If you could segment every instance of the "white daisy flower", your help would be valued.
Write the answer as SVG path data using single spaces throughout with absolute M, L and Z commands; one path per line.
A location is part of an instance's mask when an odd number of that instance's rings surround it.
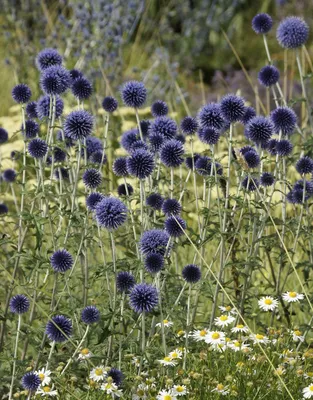
M 164 327 L 171 327 L 173 324 L 174 323 L 168 320 L 164 319 L 163 322 Z M 156 326 L 161 327 L 161 323 L 157 323 Z
M 157 397 L 157 400 L 177 400 L 176 394 L 175 396 L 172 392 L 173 391 L 169 391 L 164 390 L 160 391 Z
M 107 373 L 104 366 L 102 365 L 99 366 L 91 370 L 90 375 L 90 379 L 91 379 L 96 382 L 99 382 L 105 379 L 107 375 Z
M 174 362 L 170 357 L 165 357 L 161 360 L 158 360 L 159 363 L 165 366 L 175 366 L 176 364 L 175 360 Z
M 58 394 L 57 390 L 53 390 L 48 386 L 43 386 L 43 387 L 37 390 L 36 393 L 37 394 L 43 396 L 41 397 L 49 396 L 53 397 L 58 395 Z
M 298 330 L 293 330 L 295 331 L 291 331 L 292 336 L 293 340 L 293 341 L 298 342 L 304 342 L 304 335 L 302 335 L 302 332 Z
M 172 389 L 172 394 L 176 396 L 182 396 L 187 394 L 188 393 L 187 389 L 185 385 L 174 385 Z
M 214 324 L 220 327 L 225 327 L 232 323 L 235 319 L 233 316 L 224 314 L 219 317 L 215 318 L 214 322 L 216 323 Z
M 106 392 L 106 394 L 111 394 L 113 398 L 114 396 L 118 397 L 121 397 L 122 395 L 122 391 L 118 389 L 117 385 L 112 382 L 106 382 L 101 385 L 100 389 Z
M 85 360 L 91 357 L 92 355 L 92 353 L 88 350 L 90 349 L 84 348 L 80 351 L 80 352 L 78 356 L 78 360 Z
M 194 340 L 199 341 L 204 341 L 205 339 L 205 337 L 208 331 L 205 327 L 204 329 L 200 330 L 196 330 L 191 333 L 190 335 Z
M 222 353 L 227 349 L 227 345 L 224 343 L 216 343 L 210 346 L 210 348 L 211 351 L 214 351 Z
M 237 325 L 231 329 L 231 332 L 236 333 L 240 332 L 247 333 L 249 331 L 248 327 L 241 324 L 239 324 Z
M 233 307 L 229 306 L 221 306 L 217 307 L 219 308 L 221 312 L 225 313 L 229 313 L 235 315 L 237 314 L 237 312 Z
M 209 344 L 224 344 L 225 342 L 225 335 L 223 332 L 217 331 L 208 331 L 205 337 L 205 342 Z
M 131 361 L 131 363 L 138 367 L 140 366 L 140 362 L 139 358 L 135 357 L 133 357 Z
M 302 394 L 303 392 L 303 397 L 306 399 L 312 398 L 313 396 L 313 384 L 312 384 L 308 386 L 303 389 Z
M 51 371 L 49 370 L 45 370 L 45 368 L 43 368 L 35 372 L 39 377 L 41 381 L 41 385 L 44 386 L 48 386 L 50 384 L 51 380 L 50 375 L 51 375 Z
M 183 352 L 181 350 L 177 349 L 175 349 L 175 350 L 169 353 L 169 358 L 172 360 L 178 359 L 182 359 Z
M 229 392 L 228 388 L 222 384 L 218 384 L 212 391 L 212 392 L 216 392 L 222 395 L 227 395 Z
M 287 292 L 282 295 L 283 300 L 289 302 L 287 303 L 295 302 L 299 302 L 299 301 L 304 299 L 304 295 L 300 293 L 294 292 Z
M 259 307 L 264 311 L 273 311 L 278 305 L 278 301 L 272 297 L 270 296 L 264 296 L 266 297 L 262 297 L 258 302 Z
M 229 346 L 232 350 L 236 352 L 240 351 L 247 352 L 249 349 L 249 345 L 244 342 L 242 342 L 237 340 L 230 342 Z
M 251 341 L 252 339 L 254 344 L 261 343 L 265 344 L 269 343 L 269 338 L 268 340 L 267 336 L 260 334 L 254 334 L 250 336 L 251 339 Z

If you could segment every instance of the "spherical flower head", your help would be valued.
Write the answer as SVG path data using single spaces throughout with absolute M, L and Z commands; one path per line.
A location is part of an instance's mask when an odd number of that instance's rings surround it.
M 114 384 L 119 387 L 122 384 L 124 377 L 123 373 L 119 370 L 115 368 L 112 368 L 108 371 L 107 376 L 111 378 L 112 378 Z
M 253 177 L 250 177 L 246 176 L 243 180 L 242 182 L 242 186 L 245 190 L 250 191 L 256 191 L 258 186 L 259 186 L 259 182 L 257 178 Z
M 153 274 L 155 274 L 159 272 L 163 269 L 164 265 L 164 257 L 160 254 L 155 253 L 151 253 L 146 256 L 144 262 L 145 269 L 150 273 Z
M 313 194 L 313 181 L 302 180 L 298 180 L 294 185 L 293 190 L 301 190 L 303 191 L 305 189 L 306 194 L 311 195 Z
M 278 141 L 277 139 L 271 139 L 267 142 L 266 149 L 270 154 L 274 156 L 277 155 L 277 151 L 276 148 Z
M 210 175 L 215 175 L 214 166 L 211 158 L 206 156 L 201 156 L 196 160 L 195 164 L 195 168 L 198 174 L 203 176 Z
M 31 139 L 36 137 L 39 133 L 40 128 L 38 123 L 32 120 L 29 120 L 25 121 L 25 131 L 24 133 L 23 126 L 21 127 L 23 135 L 25 133 L 25 137 L 28 139 Z
M 85 171 L 82 178 L 84 183 L 87 188 L 94 189 L 98 187 L 101 184 L 102 180 L 102 176 L 100 171 L 96 169 L 92 168 L 90 168 Z
M 280 75 L 279 71 L 275 66 L 271 65 L 267 65 L 260 70 L 258 75 L 258 79 L 261 85 L 262 85 L 266 87 L 270 87 L 274 85 L 279 81 Z
M 107 156 L 105 154 L 104 155 L 102 150 L 97 150 L 99 151 L 92 152 L 89 158 L 90 162 L 96 164 L 106 164 L 107 160 Z
M 38 374 L 34 372 L 27 372 L 22 378 L 21 382 L 24 389 L 30 391 L 30 392 L 34 392 L 39 388 L 41 384 L 41 380 Z
M 59 147 L 55 147 L 53 150 L 54 158 L 54 162 L 56 163 L 65 161 L 66 157 L 66 152 L 60 148 Z
M 290 135 L 293 133 L 296 126 L 297 121 L 297 117 L 295 113 L 291 108 L 287 107 L 279 107 L 277 108 L 271 112 L 270 118 L 274 125 L 274 130 L 278 133 L 281 131 L 283 135 Z
M 254 108 L 250 106 L 246 106 L 248 107 L 245 107 L 245 111 L 243 115 L 240 120 L 240 121 L 243 125 L 247 125 L 250 121 L 252 118 L 256 116 L 256 112 Z
M 138 81 L 127 81 L 122 88 L 121 93 L 123 103 L 128 107 L 137 108 L 139 108 L 143 106 L 146 100 L 147 95 L 147 91 L 143 83 Z
M 174 215 L 178 215 L 181 213 L 182 209 L 182 207 L 178 200 L 174 199 L 167 199 L 163 202 L 162 207 L 162 212 L 167 216 Z
M 145 232 L 141 236 L 139 245 L 141 253 L 144 255 L 148 255 L 152 253 L 157 254 L 164 256 L 167 248 L 170 237 L 166 231 L 158 229 L 153 229 Z
M 198 119 L 201 126 L 201 127 L 206 128 L 212 128 L 218 131 L 219 131 L 224 127 L 225 123 L 224 117 L 223 117 L 221 105 L 217 103 L 210 103 L 201 108 L 201 109 L 198 115 Z
M 240 120 L 243 116 L 245 112 L 245 107 L 243 98 L 240 97 L 236 95 L 230 94 L 224 96 L 221 100 L 220 104 L 221 108 L 221 113 L 226 122 L 232 123 Z
M 43 119 L 49 117 L 50 109 L 50 96 L 46 95 L 40 97 L 36 104 L 36 107 L 37 115 L 39 119 Z M 59 118 L 62 114 L 63 113 L 64 105 L 63 100 L 58 96 L 56 96 L 55 118 Z
M 122 184 L 118 186 L 117 191 L 118 195 L 121 196 L 130 196 L 132 195 L 134 191 L 133 187 L 129 184 L 127 182 L 127 191 L 125 184 Z
M 162 134 L 158 133 L 150 133 L 149 136 L 150 150 L 154 153 L 158 153 L 163 145 L 165 141 L 169 140 L 165 138 Z
M 27 117 L 32 119 L 34 118 L 38 118 L 37 109 L 37 102 L 33 101 L 27 104 L 25 109 Z
M 271 30 L 273 23 L 271 16 L 266 13 L 260 13 L 255 16 L 252 20 L 252 29 L 258 34 L 265 34 L 269 32 Z
M 119 272 L 116 277 L 116 285 L 119 292 L 123 293 L 127 293 L 132 289 L 136 282 L 135 278 L 134 277 L 131 273 L 124 271 L 123 272 Z
M 29 309 L 30 305 L 30 301 L 29 300 L 26 296 L 22 294 L 19 294 L 12 297 L 9 304 L 11 312 L 17 314 L 21 314 L 26 313 Z
M 129 300 L 131 308 L 137 313 L 149 312 L 153 311 L 158 304 L 158 294 L 157 289 L 153 286 L 145 283 L 135 284 L 129 295 Z
M 0 203 L 0 215 L 2 215 L 7 214 L 9 210 L 8 209 L 7 205 L 3 203 Z
M 271 173 L 265 172 L 261 175 L 260 180 L 260 184 L 265 187 L 268 187 L 273 185 L 275 181 L 275 180 L 274 176 Z
M 64 125 L 64 132 L 66 136 L 74 140 L 81 140 L 88 137 L 92 132 L 94 124 L 94 120 L 91 114 L 84 110 L 75 110 L 70 113 L 66 118 Z
M 46 326 L 46 333 L 49 339 L 49 340 L 60 343 L 66 341 L 72 334 L 72 321 L 63 315 L 57 315 L 53 317 L 52 317 L 50 321 L 49 320 Z
M 293 149 L 293 147 L 292 143 L 288 140 L 281 140 L 276 142 L 276 151 L 279 156 L 284 157 L 285 157 L 291 154 Z
M 310 195 L 306 193 L 304 194 L 303 190 L 301 189 L 292 189 L 294 190 L 290 191 L 286 197 L 288 202 L 292 203 L 293 204 L 301 204 L 307 200 L 310 196 Z
M 0 144 L 2 144 L 8 141 L 8 137 L 9 137 L 8 133 L 5 129 L 0 127 Z
M 109 113 L 113 113 L 118 107 L 118 102 L 114 97 L 108 96 L 104 98 L 102 102 L 102 106 L 105 111 Z
M 165 222 L 164 226 L 166 231 L 170 236 L 175 237 L 179 237 L 183 235 L 186 228 L 187 227 L 186 223 L 181 217 L 177 216 L 169 216 L 165 221 Z
M 188 169 L 192 170 L 193 169 L 193 165 L 195 165 L 196 161 L 201 157 L 198 153 L 194 153 L 194 156 L 192 157 L 186 157 L 185 162 L 186 165 Z
M 79 77 L 72 82 L 71 89 L 74 96 L 81 101 L 86 100 L 90 97 L 93 91 L 92 86 L 88 79 L 84 77 Z
M 141 120 L 140 123 L 141 131 L 144 138 L 148 136 L 149 126 L 150 128 L 151 122 L 150 120 Z
M 178 134 L 175 138 L 183 144 L 185 144 L 186 140 L 186 137 L 182 134 Z
M 163 164 L 168 167 L 174 168 L 179 166 L 183 163 L 184 159 L 183 157 L 184 153 L 184 148 L 181 142 L 177 140 L 173 139 L 166 141 L 161 148 L 160 153 L 160 159 Z
M 128 131 L 124 132 L 121 138 L 121 144 L 124 149 L 128 152 L 130 152 L 135 142 L 139 140 L 139 137 L 137 129 L 132 129 Z
M 153 172 L 155 164 L 153 154 L 148 151 L 142 149 L 138 149 L 133 152 L 127 159 L 126 163 L 127 167 L 127 170 L 129 174 L 136 177 L 140 179 L 144 179 L 150 176 Z
M 187 283 L 197 283 L 201 278 L 201 272 L 200 268 L 196 265 L 192 264 L 189 264 L 184 267 L 182 271 L 182 275 L 184 279 Z
M 71 76 L 72 80 L 76 80 L 75 79 L 83 77 L 83 73 L 79 70 L 77 69 L 73 69 L 69 71 L 69 72 Z
M 52 48 L 47 48 L 39 52 L 36 58 L 36 64 L 37 68 L 41 71 L 43 71 L 51 66 L 60 65 L 62 64 L 62 58 L 58 51 Z
M 94 306 L 88 306 L 83 309 L 81 314 L 81 318 L 84 323 L 88 325 L 98 322 L 100 319 L 100 313 L 98 309 Z
M 15 180 L 17 175 L 15 170 L 11 169 L 5 169 L 2 175 L 4 181 L 9 183 L 13 183 Z
M 47 153 L 48 149 L 48 146 L 45 140 L 39 138 L 35 138 L 30 141 L 28 145 L 28 151 L 32 158 L 40 159 L 44 158 Z
M 164 117 L 159 117 L 152 121 L 149 128 L 149 135 L 153 135 L 156 134 L 161 135 L 166 139 L 172 139 L 177 133 L 177 125 L 175 121 L 170 118 L 163 116 Z
M 255 143 L 260 144 L 268 141 L 271 137 L 273 133 L 274 129 L 273 123 L 272 123 L 270 119 L 267 118 L 262 116 L 257 116 L 253 118 L 252 118 L 248 124 L 246 130 L 247 128 L 247 134 L 250 140 L 254 141 Z
M 152 193 L 146 197 L 146 205 L 154 209 L 155 210 L 160 210 L 164 201 L 163 197 L 158 193 Z
M 87 208 L 91 211 L 95 211 L 96 207 L 96 206 L 105 196 L 102 194 L 98 192 L 93 192 L 87 196 L 86 200 L 86 204 Z
M 128 210 L 124 203 L 120 199 L 113 197 L 106 197 L 100 201 L 96 206 L 95 214 L 98 225 L 105 228 L 109 230 L 115 230 L 126 222 L 127 218 L 127 214 Z
M 161 100 L 158 100 L 154 102 L 151 107 L 151 112 L 154 118 L 165 116 L 167 115 L 169 110 L 167 105 L 166 102 L 165 102 Z
M 112 168 L 115 175 L 121 177 L 125 177 L 128 175 L 127 164 L 127 159 L 124 157 L 120 157 L 114 160 L 113 164 Z
M 44 93 L 48 95 L 59 95 L 65 92 L 72 84 L 72 80 L 69 71 L 64 68 L 64 67 L 57 65 L 46 68 L 42 73 L 40 80 L 41 87 Z
M 200 141 L 204 143 L 209 145 L 213 145 L 217 144 L 218 140 L 219 140 L 220 136 L 219 132 L 215 129 L 210 127 L 199 128 L 198 134 Z
M 301 175 L 313 173 L 313 161 L 310 157 L 306 156 L 304 156 L 298 160 L 296 164 L 296 168 L 297 172 L 301 174 Z
M 289 49 L 293 49 L 298 48 L 305 44 L 308 39 L 309 35 L 309 27 L 305 21 L 301 18 L 292 16 L 284 19 L 279 25 L 276 34 L 277 39 L 280 45 L 284 48 Z
M 63 273 L 72 268 L 74 261 L 72 256 L 67 250 L 63 249 L 59 249 L 53 253 L 50 259 L 50 263 L 55 272 L 58 272 Z
M 246 152 L 245 151 L 244 157 L 247 164 L 249 168 L 255 168 L 259 166 L 260 162 L 260 158 L 258 154 L 255 150 L 251 150 Z
M 19 104 L 24 104 L 28 102 L 30 100 L 32 93 L 30 89 L 27 85 L 22 83 L 15 86 L 12 91 L 12 97 L 15 102 Z
M 148 150 L 148 146 L 145 142 L 141 140 L 138 140 L 134 142 L 131 147 L 129 153 L 131 154 L 135 151 L 139 149 Z
M 183 119 L 181 122 L 180 127 L 182 131 L 185 135 L 191 135 L 195 134 L 199 127 L 196 118 L 188 116 L 184 118 Z

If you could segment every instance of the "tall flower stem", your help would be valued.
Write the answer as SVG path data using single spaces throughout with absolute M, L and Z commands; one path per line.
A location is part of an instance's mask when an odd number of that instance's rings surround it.
M 140 136 L 140 138 L 143 142 L 143 139 L 144 141 L 141 127 L 140 120 L 138 110 L 139 109 L 135 108 L 136 119 L 137 123 Z
M 12 372 L 11 382 L 9 394 L 9 400 L 12 400 L 13 389 L 14 385 L 15 376 L 16 368 L 16 364 L 18 352 L 18 345 L 20 332 L 21 322 L 21 314 L 18 314 L 18 318 L 17 331 L 15 344 L 14 353 L 13 369 Z
M 304 80 L 303 72 L 300 58 L 299 54 L 299 50 L 297 48 L 296 53 L 296 60 L 299 72 L 302 90 L 302 94 L 306 104 L 307 114 L 311 130 L 311 133 L 313 133 L 313 128 L 312 117 L 309 102 L 307 96 Z
M 191 318 L 190 318 L 191 292 L 191 284 L 189 284 L 188 296 L 187 307 L 186 329 L 185 345 L 184 358 L 183 363 L 183 367 L 184 371 L 186 369 L 186 365 L 188 348 L 188 341 L 190 329 L 190 324 Z
M 67 369 L 70 365 L 74 358 L 78 352 L 80 348 L 84 342 L 86 338 L 89 331 L 89 326 L 88 324 L 85 332 L 81 340 L 75 350 L 73 354 L 69 360 L 68 361 L 66 365 L 61 372 L 60 375 L 63 375 Z
M 49 366 L 50 360 L 51 362 L 52 355 L 54 351 L 56 342 L 54 340 L 51 344 L 51 346 L 49 354 L 46 365 L 45 369 L 47 370 Z
M 119 364 L 119 369 L 121 369 L 122 357 L 122 344 L 123 326 L 123 321 L 124 307 L 125 297 L 125 293 L 123 293 L 122 296 L 120 306 L 120 329 L 119 348 L 119 355 L 118 360 L 119 358 L 118 366 Z
M 140 367 L 139 374 L 142 370 L 144 359 L 145 350 L 146 346 L 145 331 L 145 313 L 143 310 L 142 314 L 141 323 L 141 352 Z
M 173 198 L 174 186 L 174 170 L 172 166 L 170 169 L 170 196 L 171 200 Z

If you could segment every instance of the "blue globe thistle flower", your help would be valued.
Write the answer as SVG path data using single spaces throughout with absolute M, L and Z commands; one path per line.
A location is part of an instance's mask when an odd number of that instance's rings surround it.
M 124 149 L 128 152 L 130 152 L 132 147 L 135 142 L 139 140 L 139 137 L 137 129 L 135 129 L 137 128 L 126 131 L 125 134 L 124 132 L 121 138 L 121 144 Z
M 150 149 L 153 153 L 155 153 L 159 152 L 165 141 L 169 140 L 165 138 L 162 134 L 158 133 L 153 133 L 149 135 Z
M 29 119 L 38 118 L 37 107 L 37 102 L 33 101 L 27 104 L 25 109 L 26 113 Z
M 129 153 L 130 151 L 130 155 L 131 154 L 135 151 L 139 149 L 142 149 L 147 151 L 148 150 L 148 146 L 145 142 L 141 140 L 138 140 L 136 141 L 132 144 Z
M 172 139 L 177 133 L 177 125 L 175 121 L 170 118 L 163 116 L 165 117 L 159 117 L 152 121 L 149 127 L 149 136 L 157 134 L 161 135 L 165 138 L 168 139 Z
M 12 97 L 15 102 L 19 104 L 24 104 L 28 102 L 30 100 L 32 93 L 29 87 L 25 84 L 19 84 L 15 86 L 12 91 Z
M 242 182 L 242 186 L 245 190 L 250 191 L 255 191 L 259 185 L 259 183 L 258 179 L 254 177 L 250 177 L 250 179 L 247 175 L 243 180 Z
M 150 273 L 153 274 L 155 274 L 159 272 L 163 269 L 164 265 L 164 258 L 162 255 L 155 253 L 151 253 L 146 256 L 144 262 L 145 269 Z
M 304 156 L 298 160 L 296 164 L 296 168 L 297 172 L 301 174 L 300 175 L 313 173 L 313 161 L 310 157 L 306 156 Z
M 221 105 L 217 103 L 209 103 L 200 109 L 198 116 L 198 117 L 201 127 L 206 128 L 212 128 L 219 131 L 224 127 L 225 123 L 224 118 L 222 112 Z
M 280 75 L 279 71 L 275 66 L 271 65 L 266 65 L 268 66 L 265 66 L 260 70 L 258 75 L 258 79 L 261 84 L 266 87 L 270 87 L 274 85 L 279 81 Z
M 123 373 L 119 370 L 115 368 L 112 368 L 108 371 L 107 376 L 111 378 L 112 378 L 114 384 L 118 386 L 118 388 L 122 384 L 124 377 Z
M 161 100 L 158 100 L 154 102 L 151 107 L 151 112 L 154 118 L 165 116 L 167 115 L 169 110 L 167 105 L 166 102 L 165 102 Z
M 64 135 L 74 140 L 81 140 L 88 137 L 92 132 L 94 124 L 94 120 L 91 114 L 84 110 L 75 110 L 70 113 L 66 118 L 64 124 Z
M 186 165 L 188 169 L 192 170 L 193 168 L 193 163 L 195 166 L 196 161 L 201 157 L 198 153 L 194 153 L 194 156 L 193 157 L 189 156 L 191 157 L 186 157 L 185 162 Z
M 276 151 L 279 156 L 284 157 L 285 157 L 291 154 L 293 149 L 293 147 L 292 143 L 288 140 L 281 140 L 276 142 Z
M 283 135 L 289 135 L 293 133 L 296 126 L 297 121 L 297 117 L 295 113 L 291 108 L 287 107 L 279 107 L 277 108 L 271 112 L 270 118 L 274 125 L 274 128 L 277 133 L 281 131 Z
M 63 180 L 68 180 L 69 178 L 69 174 L 67 169 L 63 167 L 59 168 L 57 168 L 54 173 L 56 179 L 59 180 L 60 178 L 60 174 L 61 172 L 61 176 Z
M 146 205 L 149 206 L 155 210 L 160 210 L 164 201 L 163 197 L 158 193 L 152 193 L 146 197 Z
M 60 343 L 66 341 L 72 334 L 72 321 L 63 315 L 57 315 L 53 317 L 52 317 L 50 321 L 49 320 L 46 326 L 46 333 L 49 339 L 49 340 Z
M 243 116 L 245 112 L 245 107 L 243 98 L 240 97 L 236 95 L 230 94 L 226 94 L 221 100 L 220 105 L 221 109 L 221 113 L 223 117 L 227 122 L 232 123 L 240 120 Z
M 121 93 L 122 99 L 124 104 L 129 107 L 135 108 L 139 108 L 143 106 L 146 100 L 147 95 L 147 91 L 143 83 L 142 82 L 134 81 L 127 81 L 122 88 Z
M 153 311 L 158 304 L 158 294 L 157 289 L 153 286 L 145 283 L 135 284 L 129 295 L 129 300 L 131 308 L 137 313 L 149 312 Z
M 185 230 L 187 226 L 186 223 L 181 217 L 177 216 L 169 216 L 165 221 L 165 222 L 164 226 L 166 231 L 170 236 L 175 237 L 179 237 L 183 235 Z
M 151 229 L 153 230 L 145 231 L 141 236 L 139 246 L 140 250 L 143 255 L 148 255 L 152 253 L 157 254 L 164 256 L 170 237 L 166 231 L 158 229 Z
M 289 49 L 293 49 L 298 48 L 305 44 L 308 39 L 309 35 L 309 27 L 305 21 L 301 18 L 292 16 L 284 19 L 279 25 L 276 34 L 277 39 L 280 45 L 284 48 Z
M 41 71 L 43 71 L 48 68 L 55 65 L 61 65 L 62 63 L 62 58 L 58 51 L 52 48 L 47 48 L 39 52 L 36 58 L 36 64 L 37 68 Z
M 44 158 L 47 153 L 48 149 L 48 146 L 45 140 L 39 138 L 35 138 L 30 141 L 28 145 L 28 151 L 32 158 L 40 159 Z
M 293 189 L 296 190 L 304 190 L 304 182 L 305 184 L 305 190 L 306 194 L 311 195 L 313 194 L 313 181 L 303 180 L 298 180 L 294 185 Z
M 249 145 L 247 145 L 239 149 L 240 153 L 243 155 L 250 151 L 252 151 L 256 152 L 256 149 L 253 147 Z
M 97 203 L 95 213 L 96 218 L 98 225 L 105 228 L 109 230 L 114 230 L 125 223 L 127 219 L 127 214 L 128 210 L 124 203 L 120 199 L 113 197 L 106 197 Z
M 53 253 L 50 259 L 50 263 L 55 272 L 58 272 L 63 273 L 72 268 L 74 261 L 74 260 L 72 256 L 67 250 L 63 249 L 59 249 Z
M 55 147 L 53 151 L 54 155 L 54 162 L 61 162 L 65 161 L 66 157 L 66 152 L 60 148 L 59 147 Z
M 0 203 L 0 215 L 2 215 L 7 214 L 9 210 L 6 204 L 2 203 Z
M 286 198 L 289 203 L 296 204 L 302 204 L 304 199 L 304 203 L 310 197 L 306 192 L 304 196 L 304 193 L 302 189 L 298 189 L 294 190 L 293 188 L 286 196 Z
M 277 139 L 271 139 L 267 142 L 266 149 L 270 154 L 274 156 L 277 155 L 277 150 L 276 148 L 278 141 Z
M 179 141 L 183 144 L 185 144 L 186 140 L 186 138 L 183 134 L 179 134 L 174 138 Z
M 140 179 L 144 179 L 150 176 L 153 172 L 155 164 L 153 154 L 148 151 L 142 149 L 138 149 L 133 152 L 126 160 L 127 170 L 129 174 L 136 177 Z
M 56 65 L 48 68 L 43 71 L 40 80 L 41 87 L 44 93 L 48 95 L 59 95 L 65 92 L 72 84 L 72 80 L 70 74 L 68 70 L 61 66 Z
M 256 116 L 256 112 L 254 108 L 250 106 L 246 106 L 248 107 L 245 107 L 245 111 L 243 115 L 240 120 L 240 121 L 243 125 L 247 125 L 250 121 L 252 118 Z
M 9 137 L 8 133 L 5 129 L 0 127 L 0 144 L 2 144 L 8 141 L 8 137 Z
M 34 392 L 39 388 L 41 384 L 41 380 L 38 374 L 34 372 L 27 372 L 27 373 L 23 375 L 21 382 L 24 389 L 30 391 L 30 392 Z
M 124 157 L 120 157 L 114 160 L 113 164 L 112 168 L 115 175 L 120 177 L 124 177 L 128 176 L 127 163 L 127 159 Z
M 94 306 L 88 306 L 83 309 L 81 314 L 81 318 L 84 323 L 88 325 L 98 322 L 100 319 L 100 313 L 98 309 Z
M 200 130 L 198 132 L 198 136 L 201 142 L 202 142 L 209 145 L 213 145 L 217 144 L 220 137 L 220 134 L 216 129 L 208 127 L 209 128 L 200 128 Z
M 245 151 L 244 156 L 245 160 L 249 168 L 255 168 L 259 166 L 260 162 L 260 158 L 258 154 L 255 150 L 251 150 L 246 152 Z
M 195 118 L 188 116 L 184 118 L 183 119 L 181 122 L 180 127 L 182 131 L 185 135 L 192 135 L 196 133 L 199 127 L 196 118 Z
M 262 116 L 255 116 L 257 117 L 252 118 L 247 126 L 247 134 L 250 140 L 254 141 L 255 143 L 260 144 L 269 141 L 273 133 L 274 129 L 274 127 L 270 119 L 267 118 Z
M 84 171 L 82 178 L 84 183 L 87 188 L 94 189 L 101 185 L 102 179 L 101 171 L 100 173 L 99 170 L 92 168 L 91 168 Z
M 129 195 L 130 196 L 132 195 L 134 191 L 133 187 L 129 184 L 127 182 L 127 191 L 125 184 L 122 184 L 118 186 L 117 191 L 118 195 L 121 196 L 125 196 Z
M 37 114 L 39 119 L 43 119 L 47 117 L 49 117 L 50 107 L 50 96 L 46 95 L 39 97 L 36 107 Z M 64 107 L 64 104 L 62 99 L 58 96 L 56 96 L 55 117 L 58 118 L 62 115 Z
M 144 138 L 147 136 L 148 136 L 149 130 L 150 124 L 151 126 L 151 121 L 149 120 L 141 120 L 140 123 L 141 131 Z
M 265 34 L 269 32 L 271 30 L 273 23 L 271 16 L 266 13 L 260 13 L 255 16 L 252 20 L 252 29 L 258 34 Z
M 181 211 L 182 211 L 182 207 L 178 200 L 174 199 L 167 199 L 163 202 L 162 207 L 162 211 L 166 216 L 175 215 L 180 215 Z
M 72 82 L 71 88 L 73 95 L 78 99 L 82 101 L 88 99 L 91 95 L 93 91 L 92 85 L 91 84 L 87 78 L 83 77 L 79 77 Z
M 260 184 L 265 187 L 268 187 L 273 185 L 275 181 L 275 180 L 274 176 L 271 173 L 265 172 L 261 175 L 260 180 Z
M 39 133 L 40 128 L 38 123 L 32 120 L 29 120 L 25 121 L 25 136 L 27 139 L 31 139 L 36 137 Z M 24 133 L 23 126 L 21 128 L 22 130 L 23 135 Z
M 184 267 L 182 271 L 182 275 L 184 279 L 187 283 L 197 283 L 201 278 L 201 271 L 198 265 L 190 264 Z
M 195 168 L 198 174 L 203 176 L 210 175 L 212 170 L 212 175 L 216 174 L 215 173 L 214 167 L 212 163 L 212 159 L 209 157 L 205 156 L 201 156 L 196 160 L 195 164 Z M 218 169 L 217 172 L 218 174 Z
M 125 293 L 129 292 L 134 286 L 136 282 L 135 278 L 134 277 L 131 273 L 123 271 L 124 272 L 119 272 L 116 277 L 116 285 L 119 292 Z
M 9 183 L 13 183 L 15 181 L 17 174 L 15 170 L 11 169 L 5 169 L 2 175 L 4 181 Z
M 100 164 L 102 163 L 103 165 L 106 164 L 107 160 L 107 157 L 104 153 L 103 155 L 103 151 L 99 150 L 92 153 L 89 158 L 90 162 L 96 164 Z
M 95 211 L 96 207 L 96 206 L 105 196 L 102 194 L 98 192 L 93 192 L 87 196 L 86 201 L 86 205 L 89 210 L 94 211 Z
M 291 190 L 290 192 L 286 194 L 286 199 L 288 203 L 295 204 L 295 202 L 293 196 L 293 191 Z
M 28 298 L 24 295 L 23 294 L 20 294 L 13 296 L 10 300 L 9 306 L 12 313 L 18 314 L 22 314 L 27 312 L 28 311 L 30 306 L 30 302 Z
M 77 69 L 73 69 L 69 71 L 71 77 L 73 81 L 74 79 L 75 81 L 75 79 L 83 77 L 83 73 L 79 70 Z
M 109 113 L 113 113 L 118 107 L 118 102 L 114 97 L 108 96 L 104 98 L 102 102 L 102 106 L 105 111 Z
M 182 144 L 182 143 L 177 140 L 173 139 L 166 141 L 161 148 L 160 153 L 160 159 L 163 164 L 168 167 L 172 168 L 177 167 L 183 163 L 184 159 L 183 157 L 184 153 L 184 148 Z
M 86 139 L 86 147 L 87 157 L 88 159 L 91 155 L 93 153 L 97 151 L 102 151 L 103 149 L 103 145 L 102 141 L 98 138 L 93 136 L 88 136 Z M 82 155 L 84 155 L 84 153 L 85 149 L 82 149 Z

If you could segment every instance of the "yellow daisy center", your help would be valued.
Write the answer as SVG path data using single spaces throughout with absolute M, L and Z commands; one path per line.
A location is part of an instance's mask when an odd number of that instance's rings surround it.
M 244 325 L 240 324 L 235 327 L 239 329 L 240 329 L 244 328 Z
M 138 396 L 143 397 L 145 393 L 142 389 L 139 389 L 137 392 Z
M 294 298 L 298 295 L 297 294 L 296 292 L 289 292 L 289 297 Z
M 177 386 L 176 389 L 176 391 L 180 393 L 183 392 L 184 392 L 184 388 L 181 386 Z
M 46 376 L 42 373 L 39 373 L 38 375 L 41 381 L 43 381 L 45 377 Z
M 199 334 L 202 338 L 203 337 L 205 336 L 207 332 L 205 330 L 201 330 Z
M 100 368 L 96 368 L 95 373 L 95 375 L 100 376 L 103 374 L 103 370 Z
M 218 318 L 222 321 L 227 321 L 228 320 L 228 316 L 227 315 L 223 315 Z
M 51 391 L 49 390 L 51 390 L 49 386 L 45 386 L 43 389 L 43 391 L 47 393 Z
M 240 347 L 240 343 L 241 342 L 237 341 L 235 342 L 234 343 L 235 348 L 236 347 Z
M 218 384 L 217 386 L 217 390 L 219 390 L 220 391 L 224 389 L 224 385 L 222 384 Z
M 81 350 L 81 354 L 86 355 L 90 354 L 89 353 L 89 350 L 86 348 L 85 348 Z
M 313 386 L 312 384 L 309 388 L 309 390 L 313 392 Z
M 171 355 L 172 358 L 177 358 L 178 357 L 178 353 L 177 352 L 173 352 Z
M 168 324 L 169 321 L 165 319 L 166 320 L 163 320 L 164 325 L 165 324 Z
M 215 340 L 220 338 L 220 334 L 218 332 L 214 332 L 211 337 L 213 337 L 211 338 Z
M 225 306 L 225 310 L 229 312 L 230 310 L 231 312 L 231 306 L 227 306 L 226 308 Z
M 164 357 L 164 361 L 168 362 L 171 361 L 170 357 Z
M 296 336 L 301 336 L 301 334 L 302 332 L 298 330 L 295 330 L 294 333 Z
M 265 337 L 264 336 L 260 334 L 256 334 L 256 338 L 257 340 L 261 340 Z
M 265 299 L 264 302 L 266 305 L 270 305 L 274 302 L 270 299 Z
M 164 400 L 172 400 L 172 396 L 168 394 L 167 394 L 164 396 Z

